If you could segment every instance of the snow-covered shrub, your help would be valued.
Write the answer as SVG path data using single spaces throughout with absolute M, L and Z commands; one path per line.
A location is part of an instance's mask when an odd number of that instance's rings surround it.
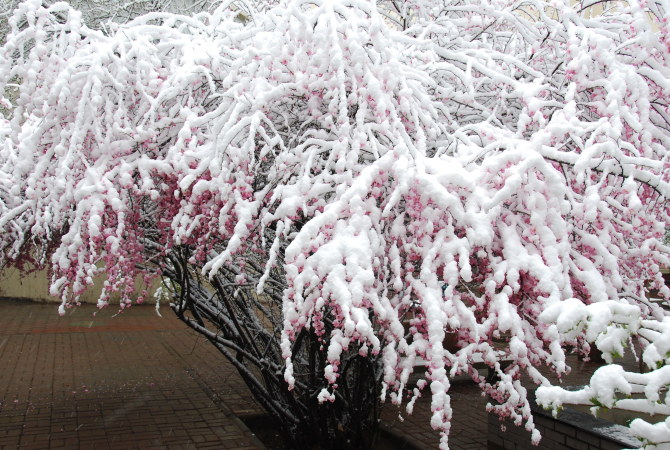
M 537 368 L 546 365 L 559 375 L 568 372 L 564 348 L 597 346 L 612 354 L 621 352 L 628 336 L 652 325 L 665 326 L 663 309 L 646 298 L 647 280 L 668 299 L 658 268 L 670 265 L 669 248 L 663 244 L 670 192 L 670 39 L 667 1 L 616 3 L 595 18 L 579 13 L 587 4 L 567 2 L 475 0 L 431 1 L 296 0 L 262 12 L 223 5 L 214 11 L 188 16 L 155 12 L 97 31 L 82 24 L 81 15 L 62 2 L 44 8 L 37 0 L 21 3 L 10 21 L 11 31 L 0 53 L 0 93 L 14 88 L 17 100 L 3 99 L 9 114 L 1 124 L 0 201 L 1 245 L 4 261 L 29 253 L 53 270 L 52 293 L 62 298 L 61 312 L 73 305 L 99 272 L 108 275 L 99 304 L 105 306 L 112 291 L 122 293 L 121 309 L 147 296 L 134 291 L 136 276 L 163 278 L 177 316 L 210 339 L 238 369 L 256 397 L 282 426 L 296 446 L 368 446 L 380 399 L 411 408 L 421 392 L 431 395 L 432 426 L 442 431 L 442 447 L 447 448 L 451 415 L 449 375 L 468 373 L 495 402 L 489 409 L 524 426 L 539 440 L 521 378 L 524 373 L 541 386 L 550 384 Z M 483 361 L 498 375 L 496 380 L 479 376 L 474 363 Z M 428 365 L 424 379 L 409 383 L 418 359 Z M 460 350 L 450 351 L 443 346 L 446 333 L 457 333 Z M 564 398 L 555 392 L 542 398 L 550 405 Z

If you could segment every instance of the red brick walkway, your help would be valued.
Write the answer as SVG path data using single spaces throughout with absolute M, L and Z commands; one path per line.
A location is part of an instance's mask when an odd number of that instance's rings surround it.
M 262 445 L 237 417 L 262 413 L 233 368 L 219 355 L 212 345 L 185 327 L 165 306 L 162 319 L 149 307 L 134 307 L 115 318 L 113 309 L 98 311 L 94 306 L 86 306 L 70 312 L 62 318 L 57 315 L 56 306 L 27 302 L 0 300 L 0 448 L 199 448 L 258 448 Z M 486 449 L 487 431 L 486 402 L 472 382 L 454 382 L 451 391 L 454 414 L 450 442 L 452 449 Z M 390 404 L 384 408 L 383 421 L 424 448 L 438 448 L 439 436 L 430 427 L 429 398 L 418 400 L 412 416 L 404 415 L 404 423 L 397 419 L 398 410 Z M 576 384 L 588 377 L 597 365 L 573 361 L 574 369 L 566 384 Z
M 214 348 L 189 330 L 166 308 L 161 319 L 150 307 L 136 307 L 115 318 L 113 309 L 101 311 L 93 318 L 94 307 L 82 307 L 60 319 L 53 305 L 1 300 L 0 305 L 0 448 L 11 448 L 258 448 L 260 444 L 233 413 L 259 412 L 240 379 L 227 376 L 231 369 L 218 356 Z M 209 386 L 216 386 L 214 394 Z

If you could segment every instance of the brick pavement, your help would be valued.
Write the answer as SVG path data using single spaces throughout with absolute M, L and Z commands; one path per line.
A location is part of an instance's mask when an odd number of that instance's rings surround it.
M 8 300 L 0 300 L 0 448 L 258 448 L 262 445 L 237 417 L 263 413 L 235 371 L 206 340 L 187 328 L 165 307 L 162 319 L 149 307 L 134 307 L 116 317 L 113 309 L 98 311 L 95 307 L 87 306 L 71 311 L 63 318 L 58 317 L 55 305 Z M 452 449 L 486 449 L 487 431 L 486 400 L 480 395 L 478 387 L 470 382 L 454 382 L 450 391 L 454 410 L 450 441 Z M 440 436 L 430 428 L 429 397 L 418 400 L 411 417 L 403 413 L 404 422 L 398 419 L 399 410 L 390 404 L 384 407 L 383 422 L 400 434 L 407 436 L 422 448 L 437 448 Z M 572 359 L 573 372 L 564 382 L 569 385 L 583 382 L 598 365 L 591 363 L 582 363 Z
M 82 307 L 60 319 L 54 305 L 2 300 L 0 304 L 0 448 L 15 448 L 257 448 L 261 445 L 233 413 L 259 412 L 240 378 L 227 376 L 232 370 L 217 354 L 211 345 L 188 329 L 166 308 L 161 319 L 149 307 L 134 307 L 116 318 L 112 309 L 98 312 L 93 318 L 94 307 Z M 218 384 L 214 393 L 207 384 L 216 380 Z

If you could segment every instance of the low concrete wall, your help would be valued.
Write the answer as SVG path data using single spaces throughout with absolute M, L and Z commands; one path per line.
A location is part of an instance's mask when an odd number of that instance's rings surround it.
M 0 272 L 0 297 L 26 299 L 30 299 L 35 301 L 52 302 L 59 302 L 58 298 L 49 295 L 49 281 L 46 271 L 39 271 L 26 274 L 22 274 L 18 269 L 11 267 Z
M 60 298 L 49 295 L 49 287 L 50 281 L 46 270 L 37 271 L 26 274 L 22 274 L 17 268 L 9 267 L 0 272 L 0 298 L 30 299 L 34 301 L 60 303 Z M 82 303 L 86 303 L 95 304 L 100 296 L 101 288 L 104 278 L 100 277 L 81 297 Z M 112 303 L 119 300 L 119 295 L 112 295 L 111 300 Z M 137 284 L 138 290 L 141 290 L 142 281 L 138 279 Z M 158 287 L 158 283 L 151 289 L 154 290 Z

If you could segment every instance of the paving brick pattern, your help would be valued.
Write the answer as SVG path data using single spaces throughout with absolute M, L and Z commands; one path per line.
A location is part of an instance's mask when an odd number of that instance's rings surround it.
M 134 307 L 118 316 L 113 309 L 98 311 L 95 307 L 87 306 L 72 311 L 62 318 L 58 316 L 54 305 L 8 300 L 0 300 L 0 449 L 29 448 L 105 449 L 110 448 L 263 448 L 261 444 L 238 417 L 263 413 L 236 372 L 205 339 L 194 333 L 178 320 L 166 306 L 162 311 L 163 317 L 158 317 L 151 307 Z M 454 449 L 485 449 L 487 440 L 486 399 L 481 396 L 478 387 L 471 382 L 455 381 L 450 390 L 454 412 L 449 445 Z M 409 437 L 422 448 L 438 448 L 439 434 L 430 428 L 430 410 L 429 397 L 418 400 L 412 415 L 403 414 L 403 422 L 398 417 L 401 410 L 389 404 L 384 407 L 383 422 L 399 433 Z M 597 365 L 570 360 L 575 369 L 565 384 L 578 384 L 588 378 Z
M 0 448 L 8 448 L 221 448 L 256 449 L 261 444 L 240 422 L 235 413 L 260 412 L 240 378 L 228 376 L 232 370 L 211 345 L 189 330 L 165 308 L 162 319 L 149 307 L 135 307 L 115 318 L 112 309 L 98 312 L 93 318 L 94 307 L 79 308 L 60 319 L 53 305 L 1 300 L 0 305 Z M 218 380 L 212 393 L 207 384 Z

